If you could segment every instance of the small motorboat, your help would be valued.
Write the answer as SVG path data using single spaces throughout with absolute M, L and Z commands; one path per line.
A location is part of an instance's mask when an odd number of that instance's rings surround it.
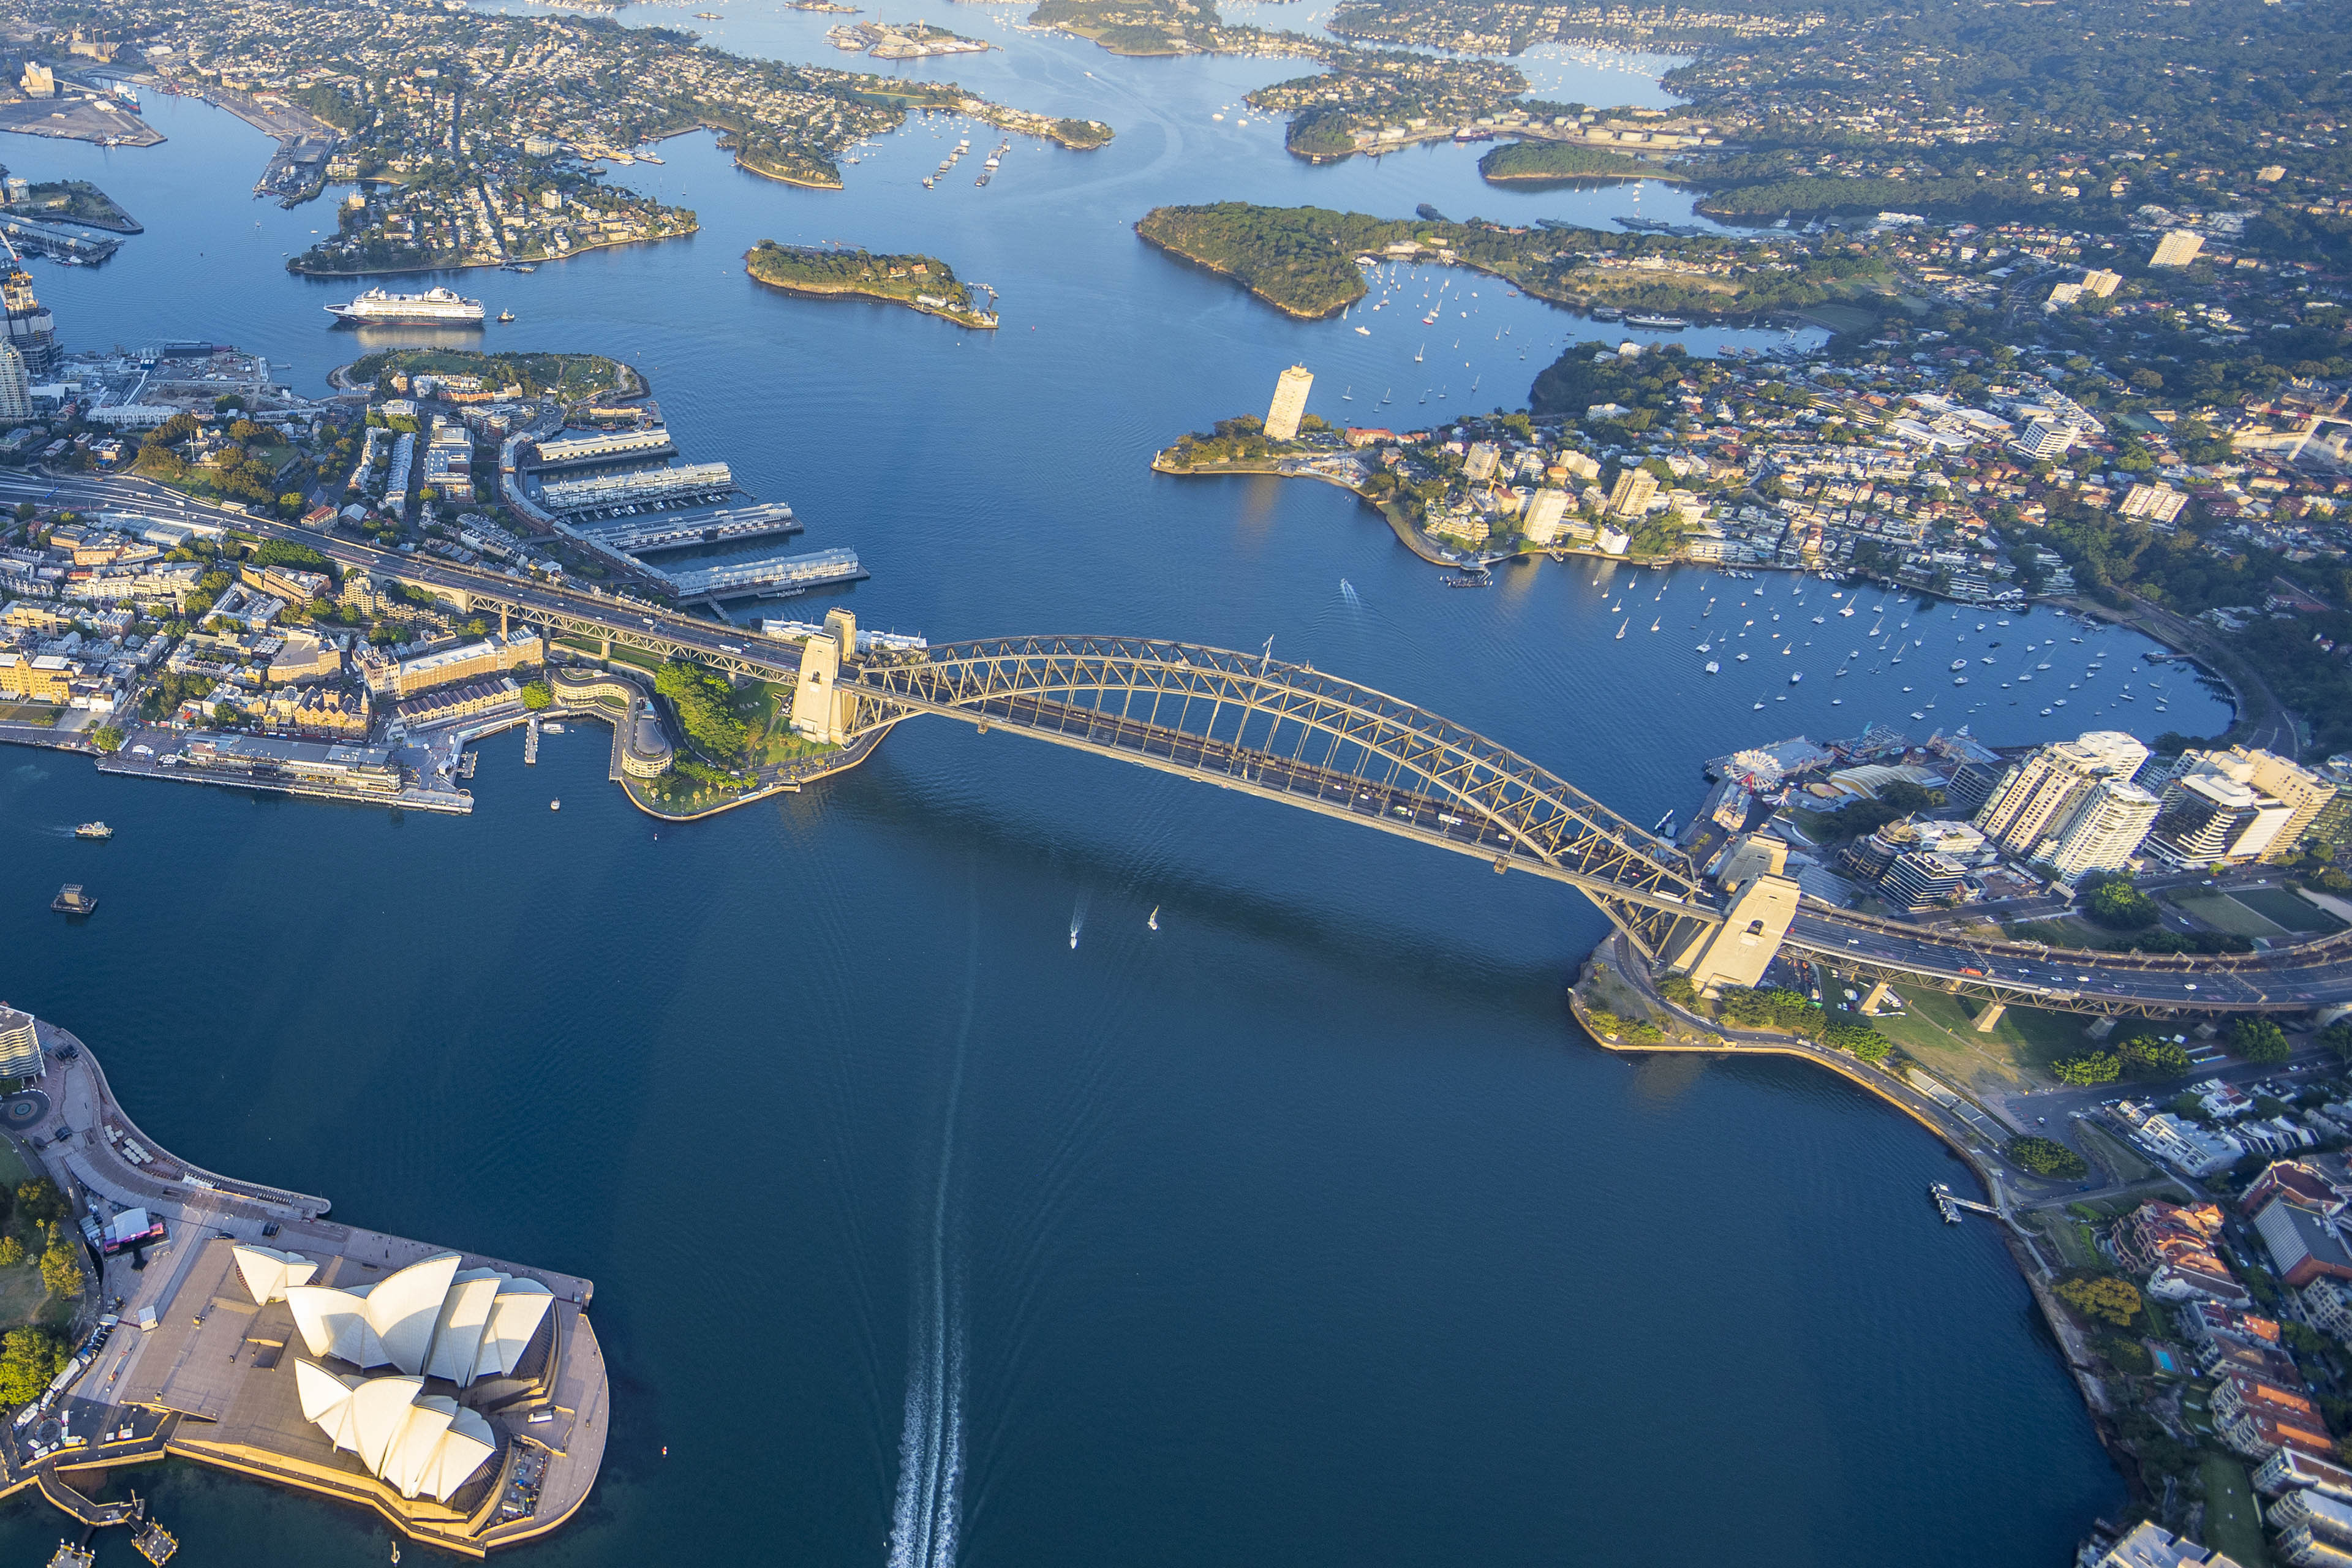
M 74 831 L 78 838 L 94 840 L 107 840 L 113 836 L 114 830 L 102 821 L 91 821 L 79 825 Z

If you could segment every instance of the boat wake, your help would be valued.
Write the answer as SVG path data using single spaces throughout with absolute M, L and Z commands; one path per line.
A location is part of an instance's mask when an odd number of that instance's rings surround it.
M 1350 608 L 1361 609 L 1361 602 L 1358 594 L 1351 583 L 1343 577 L 1339 582 L 1340 594 Z
M 961 1490 L 963 1470 L 964 1343 L 959 1273 L 950 1258 L 949 1225 L 957 1118 L 977 994 L 978 931 L 972 931 L 964 1008 L 958 1026 L 942 1127 L 939 1163 L 912 1303 L 906 1404 L 887 1568 L 953 1568 L 961 1521 Z

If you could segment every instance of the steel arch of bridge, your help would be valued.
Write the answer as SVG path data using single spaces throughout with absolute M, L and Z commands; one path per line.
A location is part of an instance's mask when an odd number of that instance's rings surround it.
M 1589 897 L 1654 959 L 1698 928 L 1721 921 L 1686 857 L 1526 758 L 1426 709 L 1304 665 L 1170 640 L 1108 637 L 1027 637 L 940 645 L 909 658 L 865 661 L 842 671 L 838 689 L 857 700 L 850 729 L 858 734 L 919 712 L 1007 729 L 1276 799 L 1569 883 Z

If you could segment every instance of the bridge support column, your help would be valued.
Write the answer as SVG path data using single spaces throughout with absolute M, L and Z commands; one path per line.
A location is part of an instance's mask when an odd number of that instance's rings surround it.
M 2005 1013 L 2006 1004 L 1996 1001 L 1988 1003 L 1976 1017 L 1973 1026 L 1976 1031 L 1981 1033 L 1990 1033 L 1995 1028 Z
M 1888 982 L 1881 980 L 1874 985 L 1860 1004 L 1860 1011 L 1865 1016 L 1875 1016 L 1895 994 Z
M 1756 876 L 1740 889 L 1724 921 L 1697 950 L 1685 973 L 1701 994 L 1712 995 L 1727 985 L 1752 987 L 1759 982 L 1777 952 L 1796 911 L 1802 892 L 1794 879 L 1767 873 Z
M 602 637 L 602 658 L 604 663 L 609 666 L 612 657 L 613 647 L 611 636 L 607 634 Z
M 509 606 L 501 604 L 499 610 L 499 634 L 502 641 L 509 637 L 510 628 Z

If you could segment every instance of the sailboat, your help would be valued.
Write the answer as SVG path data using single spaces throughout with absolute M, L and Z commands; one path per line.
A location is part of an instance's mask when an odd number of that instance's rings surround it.
M 1154 906 L 1148 919 L 1147 924 L 1149 929 L 1155 931 L 1159 929 L 1159 906 Z
M 1654 633 L 1661 629 L 1662 616 L 1654 620 L 1650 630 Z
M 1620 623 L 1619 629 L 1613 640 L 1622 640 L 1625 634 L 1627 626 L 1630 623 Z
M 1343 401 L 1352 401 L 1352 389 L 1350 384 L 1343 393 Z
M 1425 350 L 1425 343 L 1417 349 L 1412 362 L 1417 363 L 1423 363 Z

